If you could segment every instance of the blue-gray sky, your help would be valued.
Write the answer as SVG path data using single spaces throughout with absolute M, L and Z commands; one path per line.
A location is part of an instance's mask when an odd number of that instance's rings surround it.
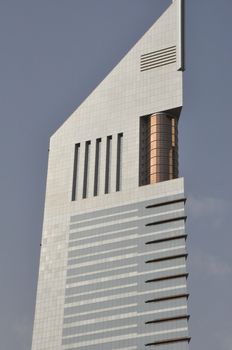
M 0 248 L 0 350 L 30 350 L 36 291 L 46 174 L 48 141 L 50 136 L 80 103 L 119 61 L 169 4 L 172 0 L 0 0 L 0 157 L 1 161 L 0 180 L 0 221 L 1 225 Z M 190 332 L 192 337 L 191 350 L 232 350 L 232 344 L 232 257 L 231 202 L 232 192 L 231 179 L 232 173 L 231 150 L 232 118 L 231 114 L 232 92 L 232 41 L 231 0 L 186 0 L 186 42 L 185 102 L 180 125 L 180 156 L 181 174 L 185 176 L 186 192 L 188 199 L 188 213 L 189 289 L 191 293 L 189 307 L 191 315 Z

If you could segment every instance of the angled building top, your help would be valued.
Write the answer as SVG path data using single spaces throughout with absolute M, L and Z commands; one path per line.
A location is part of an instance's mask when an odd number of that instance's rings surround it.
M 182 72 L 184 69 L 184 0 L 174 0 L 168 8 L 134 46 L 74 112 L 55 133 L 55 137 L 62 134 L 66 128 L 72 128 L 75 123 L 79 123 L 80 129 L 84 119 L 90 123 L 103 120 L 101 110 L 102 108 L 105 114 L 107 109 L 110 115 L 121 107 L 129 109 L 133 108 L 136 112 L 134 118 L 138 115 L 145 115 L 152 112 L 157 112 L 182 106 Z M 126 120 L 125 112 L 116 118 Z
M 189 337 L 188 333 L 187 290 L 185 212 L 185 200 L 183 179 L 178 176 L 178 123 L 183 101 L 184 39 L 184 0 L 174 0 L 164 13 L 110 73 L 56 132 L 51 138 L 50 145 L 39 277 L 32 350 L 100 350 L 146 350 L 157 346 L 162 350 L 167 349 L 188 350 Z

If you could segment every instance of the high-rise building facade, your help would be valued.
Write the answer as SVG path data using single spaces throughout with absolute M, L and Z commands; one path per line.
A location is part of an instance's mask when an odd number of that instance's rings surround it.
M 187 350 L 189 341 L 187 304 L 188 294 L 186 286 L 186 261 L 185 200 L 183 179 L 178 176 L 178 123 L 182 106 L 182 84 L 184 65 L 184 0 L 173 0 L 169 7 L 151 28 L 82 104 L 51 137 L 50 146 L 40 265 L 32 350 L 143 350 L 156 348 L 162 350 Z

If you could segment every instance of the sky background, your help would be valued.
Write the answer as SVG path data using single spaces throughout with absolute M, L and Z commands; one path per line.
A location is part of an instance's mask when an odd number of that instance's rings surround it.
M 166 0 L 0 0 L 0 215 L 0 350 L 30 350 L 31 343 L 40 249 L 49 137 L 102 80 L 161 14 L 171 1 Z M 232 350 L 232 239 L 231 218 L 232 136 L 232 37 L 232 0 L 186 0 L 186 63 L 184 105 L 179 129 L 180 143 L 180 170 L 185 179 L 186 194 L 188 198 L 188 268 L 190 275 L 188 284 L 191 295 L 189 302 L 191 343 L 190 350 Z

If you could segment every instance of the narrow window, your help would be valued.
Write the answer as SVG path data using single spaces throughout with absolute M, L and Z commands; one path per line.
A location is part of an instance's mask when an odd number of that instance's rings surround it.
M 141 186 L 149 184 L 149 169 L 150 171 L 149 162 L 150 160 L 149 155 L 150 151 L 149 138 L 150 127 L 149 122 L 149 117 L 147 116 L 143 116 L 145 117 L 140 117 L 140 135 L 139 156 L 139 186 Z
M 101 144 L 101 138 L 97 138 L 99 139 L 96 139 L 95 159 L 95 165 L 94 182 L 94 196 L 96 196 L 98 195 L 99 187 L 99 166 L 100 162 Z
M 85 144 L 85 152 L 84 169 L 83 187 L 83 196 L 81 197 L 85 198 L 87 197 L 88 189 L 88 181 L 89 163 L 89 159 L 90 147 L 91 141 L 87 141 Z
M 76 144 L 75 145 L 74 156 L 73 171 L 73 175 L 72 192 L 72 201 L 75 201 L 77 196 L 77 183 L 78 165 L 79 151 L 80 147 L 80 143 Z
M 116 173 L 116 191 L 120 191 L 121 190 L 122 174 L 122 151 L 123 133 L 119 133 L 117 139 L 117 156 Z
M 110 181 L 111 173 L 110 175 L 111 165 L 111 156 L 112 140 L 112 136 L 107 136 L 106 151 L 106 159 L 105 176 L 105 194 L 109 193 L 110 189 Z

